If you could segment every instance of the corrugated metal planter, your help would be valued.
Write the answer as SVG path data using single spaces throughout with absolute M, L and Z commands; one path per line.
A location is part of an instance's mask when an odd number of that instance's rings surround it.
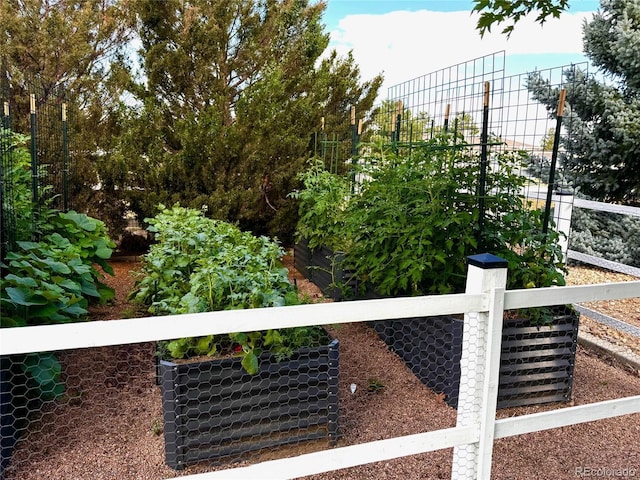
M 314 250 L 309 249 L 307 241 L 303 239 L 294 246 L 294 267 L 308 279 L 321 289 L 324 295 L 338 301 L 347 298 L 354 298 L 358 291 L 358 282 L 352 271 L 345 267 L 343 263 L 344 253 L 334 251 L 326 246 L 322 246 Z
M 552 326 L 532 326 L 530 320 L 519 318 L 505 320 L 503 327 L 498 402 L 498 408 L 534 405 L 555 402 L 569 401 L 571 397 L 578 331 L 579 315 L 562 306 L 562 311 L 555 315 Z M 460 360 L 462 352 L 463 320 L 447 316 L 440 316 L 373 322 L 373 326 L 379 335 L 392 350 L 396 352 L 419 379 L 432 390 L 445 395 L 445 400 L 450 406 L 457 407 L 460 378 Z
M 307 267 L 311 266 L 312 251 L 308 246 L 308 241 L 304 238 L 294 245 L 293 255 L 294 259 L 294 268 L 304 276 L 305 278 L 310 279 L 311 275 L 311 270 Z
M 498 408 L 541 404 L 555 402 L 571 401 L 579 321 L 580 315 L 563 306 L 562 311 L 554 316 L 552 325 L 540 327 L 532 326 L 529 319 L 512 319 L 504 321 L 502 339 Z
M 242 367 L 238 357 L 180 364 L 161 360 L 159 366 L 163 404 L 165 448 L 166 464 L 175 469 L 182 469 L 187 465 L 205 461 L 225 461 L 237 459 L 243 454 L 277 446 L 311 440 L 327 438 L 330 444 L 335 444 L 338 437 L 338 368 L 339 364 L 338 341 L 334 340 L 325 346 L 301 349 L 288 359 L 278 362 L 269 354 L 261 355 L 259 373 L 250 376 Z

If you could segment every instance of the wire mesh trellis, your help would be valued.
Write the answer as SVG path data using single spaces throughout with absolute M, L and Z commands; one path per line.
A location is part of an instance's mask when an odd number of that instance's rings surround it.
M 247 376 L 241 371 L 232 379 L 215 377 L 209 365 L 200 389 L 181 385 L 170 369 L 185 377 L 177 365 L 164 365 L 160 376 L 167 384 L 166 397 L 155 383 L 157 373 L 153 371 L 153 356 L 157 353 L 152 343 L 63 351 L 58 357 L 67 390 L 61 398 L 35 406 L 24 390 L 15 392 L 19 401 L 25 404 L 18 408 L 30 410 L 34 417 L 28 426 L 18 425 L 23 441 L 12 461 L 9 478 L 26 478 L 27 473 L 49 463 L 48 457 L 64 457 L 66 448 L 82 455 L 83 447 L 80 432 L 100 441 L 101 453 L 91 452 L 94 468 L 103 458 L 116 453 L 132 463 L 141 459 L 132 459 L 121 444 L 134 445 L 144 438 L 154 435 L 154 452 L 146 452 L 153 459 L 172 447 L 171 466 L 180 468 L 205 457 L 207 449 L 223 448 L 223 457 L 244 461 L 247 457 L 233 442 L 255 443 L 260 448 L 258 436 L 268 430 L 268 426 L 282 421 L 283 429 L 267 439 L 266 449 L 271 450 L 281 440 L 296 435 L 291 427 L 293 421 L 307 430 L 300 435 L 300 440 L 312 438 L 309 427 L 325 428 L 313 416 L 320 413 L 334 423 L 335 405 L 329 400 L 313 407 L 304 402 L 309 398 L 324 401 L 327 393 L 335 394 L 336 384 L 324 383 L 324 378 L 334 376 L 330 371 L 337 366 L 331 354 L 302 352 L 302 358 L 317 363 L 299 377 L 263 371 L 252 379 L 259 385 L 249 386 L 247 398 L 240 395 Z M 461 353 L 461 323 L 450 317 L 443 320 L 433 317 L 381 322 L 376 328 L 385 343 L 377 342 L 365 333 L 357 340 L 383 350 L 386 344 L 402 356 L 416 376 L 424 375 L 445 402 L 434 401 L 434 415 L 428 415 L 423 405 L 416 403 L 416 414 L 425 416 L 425 425 L 435 428 L 430 422 L 444 422 L 451 413 L 444 402 L 454 405 L 459 389 L 454 381 Z M 390 101 L 387 116 L 390 117 L 385 135 L 399 150 L 409 152 L 441 130 L 460 131 L 471 149 L 482 149 L 481 129 L 477 126 L 485 112 L 485 82 L 495 82 L 503 90 L 491 89 L 491 112 L 498 117 L 503 107 L 498 101 L 505 96 L 505 78 L 499 79 L 503 68 L 497 58 L 498 73 L 492 70 L 480 75 L 470 65 L 456 68 L 455 71 L 473 71 L 472 78 L 478 81 L 470 90 L 458 85 L 435 90 L 450 101 L 450 106 L 438 107 L 434 99 L 433 118 L 427 113 L 421 116 L 407 113 L 421 107 L 411 106 L 407 96 L 402 103 L 400 118 L 392 116 L 398 112 L 397 98 Z M 529 368 L 540 379 L 539 390 L 552 391 L 559 384 L 561 388 L 552 400 L 567 400 L 571 387 L 566 378 L 572 378 L 571 348 L 575 354 L 575 341 L 571 338 L 558 340 L 559 333 L 544 339 L 535 326 L 524 333 L 515 331 L 516 327 L 505 333 L 510 343 L 504 353 L 508 388 L 521 387 L 534 393 L 533 397 L 548 401 L 550 397 L 535 397 L 535 387 L 518 377 Z M 368 373 L 362 379 L 358 376 L 358 390 L 351 390 L 350 378 L 341 380 L 341 396 L 355 399 L 346 414 L 348 425 L 356 422 L 357 410 L 385 386 L 391 391 L 393 359 L 387 358 L 372 374 L 368 368 L 373 361 L 369 357 L 365 363 L 352 352 L 352 361 Z M 320 154 L 331 170 L 349 172 L 355 142 L 346 136 L 318 140 Z M 405 397 L 402 392 L 393 392 L 403 402 L 433 400 L 433 395 L 412 383 L 412 390 Z M 563 343 L 560 348 L 558 364 L 550 356 L 556 354 L 548 349 L 542 354 L 521 345 L 533 339 L 548 346 Z M 20 376 L 30 360 L 24 356 L 10 359 L 0 370 Z M 486 130 L 492 134 L 491 148 L 501 148 L 501 141 L 510 136 L 501 132 L 499 122 Z M 82 472 L 82 462 L 70 463 L 67 478 L 91 478 L 91 471 Z M 219 395 L 223 404 L 200 411 L 203 398 L 216 396 L 220 391 L 232 392 L 228 396 Z M 187 424 L 199 424 L 192 438 L 176 440 L 177 429 L 187 428 Z M 523 364 L 523 357 L 543 359 L 545 366 L 517 368 Z M 250 417 L 261 410 L 274 407 L 273 418 L 259 420 Z M 510 391 L 505 396 L 511 406 L 528 396 Z M 454 94 L 441 92 L 460 91 L 462 109 L 451 107 Z M 540 132 L 547 130 L 554 120 L 545 117 Z M 136 420 L 130 426 L 123 421 L 123 411 Z M 202 374 L 202 367 L 186 367 L 187 373 Z M 329 282 L 335 281 L 333 272 L 312 270 L 312 274 L 329 273 Z M 328 356 L 333 365 L 317 362 L 319 356 Z M 296 404 L 302 418 L 291 419 Z M 514 80 L 514 90 L 522 90 L 521 79 Z M 231 438 L 211 437 L 223 430 Z M 439 325 L 443 321 L 452 326 L 448 332 Z M 164 406 L 175 408 L 168 415 L 162 412 Z M 421 363 L 424 355 L 436 363 Z M 332 436 L 336 433 L 324 430 L 320 436 Z M 174 473 L 164 469 L 163 474 L 168 477 Z M 573 322 L 564 330 L 574 330 Z M 210 466 L 211 457 L 203 463 Z
M 563 193 L 567 190 L 560 136 L 570 136 L 573 126 L 570 107 L 563 113 L 558 97 L 558 110 L 550 109 L 544 98 L 577 87 L 567 82 L 584 81 L 587 65 L 571 65 L 506 77 L 503 51 L 446 68 L 391 87 L 386 100 L 366 119 L 364 132 L 356 131 L 355 140 L 364 140 L 344 163 L 351 169 L 356 160 L 364 173 L 349 177 L 357 182 L 352 191 L 360 192 L 361 181 L 365 190 L 378 183 L 393 182 L 395 192 L 385 197 L 383 185 L 367 204 L 387 202 L 376 219 L 362 215 L 361 232 L 394 230 L 384 245 L 395 245 L 394 239 L 418 225 L 422 228 L 421 238 L 432 238 L 426 230 L 434 227 L 405 218 L 434 211 L 416 206 L 437 202 L 431 183 L 422 180 L 424 175 L 446 176 L 446 168 L 473 172 L 474 179 L 458 174 L 455 191 L 446 190 L 447 200 L 454 206 L 450 215 L 479 210 L 477 223 L 464 225 L 476 232 L 475 254 L 490 250 L 496 236 L 512 235 L 509 246 L 525 251 L 537 241 L 546 242 L 551 219 L 558 223 L 565 213 Z M 501 407 L 570 400 L 577 334 L 578 316 L 560 305 L 549 310 L 524 315 L 519 312 L 509 312 L 503 339 L 503 365 L 499 403 Z M 452 406 L 457 404 L 458 387 L 456 373 L 460 361 L 461 325 L 453 318 L 432 319 L 416 318 L 403 321 L 375 322 L 374 328 L 389 347 L 396 352 L 423 383 L 444 396 L 444 400 Z M 362 276 L 362 263 L 357 258 L 322 247 L 311 250 L 303 241 L 295 249 L 297 267 L 336 300 L 380 295 L 376 285 L 368 285 L 354 274 L 349 261 L 356 262 Z M 426 254 L 416 254 L 412 259 L 418 262 L 449 263 L 452 245 L 473 245 L 472 241 L 453 236 L 432 248 L 442 248 L 441 261 Z M 411 276 L 418 288 L 432 288 L 424 280 L 442 281 L 439 277 L 422 274 L 416 281 L 416 270 L 408 264 L 385 259 L 400 279 Z M 549 249 L 537 259 L 530 259 L 555 271 L 557 258 Z M 384 156 L 392 158 L 390 170 L 404 168 L 405 177 L 377 175 L 387 171 Z M 392 250 L 399 256 L 407 249 L 427 250 L 419 240 Z M 504 194 L 518 200 L 508 206 L 495 201 Z M 555 325 L 540 334 L 536 321 L 546 321 Z M 501 175 L 518 178 L 512 183 L 498 181 Z M 366 242 L 366 234 L 361 233 L 353 243 Z M 376 272 L 369 270 L 364 274 L 370 282 Z M 420 195 L 409 189 L 431 188 Z M 424 265 L 424 269 L 438 271 L 435 264 Z M 510 216 L 518 220 L 505 223 L 501 219 Z M 381 221 L 384 215 L 394 219 L 386 224 Z M 414 240 L 408 235 L 401 238 L 410 243 Z M 448 234 L 456 229 L 442 226 Z M 550 92 L 541 95 L 541 85 Z M 388 285 L 388 277 L 378 276 Z M 582 68 L 585 75 L 574 74 Z M 495 229 L 510 228 L 508 233 Z
M 482 218 L 484 208 L 485 174 L 494 167 L 497 156 L 509 152 L 519 152 L 524 161 L 519 173 L 528 179 L 522 196 L 535 207 L 545 206 L 545 232 L 549 226 L 552 211 L 559 212 L 558 198 L 551 199 L 552 194 L 572 193 L 569 174 L 566 169 L 568 154 L 561 145 L 569 140 L 578 123 L 574 121 L 569 99 L 563 115 L 558 116 L 558 108 L 551 108 L 543 101 L 554 95 L 559 106 L 558 94 L 563 91 L 574 91 L 589 78 L 588 63 L 566 65 L 543 70 L 505 76 L 504 52 L 499 52 L 462 63 L 389 87 L 387 99 L 375 109 L 361 138 L 366 141 L 377 140 L 390 144 L 402 155 L 409 155 L 440 132 L 451 132 L 458 143 L 454 148 L 468 147 L 469 151 L 478 153 L 481 162 L 485 162 L 478 180 L 478 200 Z
M 69 179 L 70 163 L 69 132 L 66 107 L 67 100 L 64 88 L 58 85 L 48 88 L 35 78 L 24 78 L 14 82 L 4 62 L 0 76 L 0 101 L 2 108 L 2 130 L 0 148 L 1 161 L 0 176 L 2 203 L 2 259 L 16 240 L 16 234 L 25 235 L 25 227 L 18 232 L 19 224 L 16 220 L 16 216 L 26 216 L 25 209 L 29 208 L 33 217 L 41 207 L 51 208 L 65 211 L 69 209 Z M 30 168 L 30 180 L 28 184 L 24 182 L 25 176 L 20 174 L 26 165 L 17 165 L 17 154 L 27 149 L 31 157 Z M 31 205 L 17 199 L 24 194 L 25 189 L 30 191 Z M 19 138 L 16 134 L 24 135 Z M 19 238 L 23 240 L 32 238 Z
M 389 87 L 387 97 L 387 106 L 399 105 L 395 116 L 388 110 L 382 114 L 392 116 L 394 121 L 389 123 L 390 133 L 395 133 L 395 141 L 404 141 L 411 145 L 431 138 L 438 128 L 446 130 L 456 127 L 468 144 L 478 144 L 484 106 L 485 82 L 491 83 L 491 108 L 495 108 L 494 101 L 500 94 L 500 81 L 504 78 L 505 60 L 505 52 L 499 52 L 457 64 Z

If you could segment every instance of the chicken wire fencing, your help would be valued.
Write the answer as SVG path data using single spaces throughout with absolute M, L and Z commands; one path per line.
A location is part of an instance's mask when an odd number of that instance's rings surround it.
M 180 362 L 159 357 L 162 341 L 114 344 L 126 338 L 155 338 L 154 329 L 179 335 L 191 330 L 195 318 L 145 318 L 106 322 L 54 326 L 58 334 L 43 339 L 43 331 L 34 336 L 37 345 L 70 345 L 55 352 L 16 354 L 10 345 L 3 344 L 2 372 L 2 446 L 3 476 L 8 479 L 164 478 L 223 469 L 233 465 L 277 458 L 406 435 L 432 433 L 440 446 L 447 441 L 441 430 L 455 428 L 466 438 L 474 438 L 475 424 L 483 414 L 491 422 L 496 411 L 484 403 L 491 398 L 499 408 L 504 393 L 511 403 L 503 406 L 526 405 L 527 410 L 508 410 L 506 417 L 531 412 L 536 403 L 567 399 L 561 394 L 555 398 L 532 393 L 549 389 L 549 380 L 536 384 L 550 366 L 548 352 L 540 353 L 539 345 L 567 343 L 560 329 L 550 328 L 551 337 L 542 338 L 546 328 L 530 328 L 524 335 L 507 313 L 501 329 L 495 322 L 502 318 L 500 304 L 488 313 L 482 311 L 482 298 L 476 277 L 469 276 L 467 294 L 461 297 L 392 299 L 366 303 L 350 302 L 307 306 L 308 320 L 296 308 L 280 310 L 291 322 L 295 314 L 303 322 L 322 320 L 338 322 L 326 327 L 329 343 L 316 349 L 303 348 L 282 360 L 261 356 L 257 373 L 246 373 L 239 355 L 213 360 Z M 421 334 L 407 324 L 439 329 L 449 315 L 457 310 L 481 312 L 465 314 L 457 410 L 450 405 L 455 392 L 445 374 L 427 386 L 409 364 L 424 353 L 432 356 L 441 340 L 423 338 L 425 344 L 412 356 L 403 357 L 380 336 L 380 331 L 394 335 L 398 350 Z M 421 455 L 414 469 L 435 478 L 445 478 L 471 467 L 478 454 L 473 447 L 439 451 Z M 216 331 L 255 315 L 254 325 L 266 323 L 271 309 L 215 312 L 201 321 Z M 532 373 L 520 399 L 513 396 L 514 369 Z M 608 379 L 617 385 L 626 378 L 632 383 L 623 393 L 637 392 L 638 385 L 632 377 L 611 367 Z M 522 449 L 518 442 L 508 448 L 499 464 L 513 467 L 512 456 Z M 384 464 L 357 474 L 364 478 L 389 468 Z M 104 332 L 106 346 L 78 348 L 79 344 L 104 342 L 99 333 Z M 497 388 L 497 396 L 480 394 L 484 384 Z M 431 370 L 457 369 L 453 360 L 442 367 L 432 363 Z M 582 397 L 601 381 L 601 377 L 582 387 Z M 632 447 L 622 435 L 615 444 L 627 450 Z M 406 310 L 415 315 L 409 319 L 395 317 Z M 489 360 L 488 341 L 498 347 Z M 512 360 L 521 351 L 529 360 Z M 28 351 L 28 339 L 24 335 L 21 349 Z M 581 441 L 588 442 L 591 437 L 588 429 Z M 337 411 L 331 407 L 334 394 L 337 398 Z M 414 317 L 420 312 L 429 313 L 422 320 Z M 371 323 L 361 322 L 366 317 L 377 319 Z M 444 343 L 458 339 L 453 333 Z M 499 339 L 488 340 L 498 332 Z
M 258 370 L 249 373 L 236 346 L 222 358 L 199 357 L 180 361 L 167 356 L 168 341 L 138 343 L 3 356 L 0 367 L 2 420 L 0 456 L 3 480 L 47 478 L 71 479 L 96 478 L 97 474 L 110 478 L 162 478 L 226 468 L 237 462 L 251 462 L 406 434 L 455 427 L 455 411 L 448 403 L 457 395 L 447 372 L 441 372 L 428 389 L 412 371 L 410 365 L 391 350 L 379 335 L 374 324 L 345 324 L 326 327 L 327 334 L 317 347 L 304 347 L 283 358 L 265 352 L 258 359 Z M 452 467 L 446 451 L 437 453 L 429 467 L 445 478 Z M 437 317 L 400 320 L 399 324 L 439 324 Z M 456 370 L 455 358 L 442 369 Z M 461 333 L 451 339 L 461 343 Z M 406 417 L 407 410 L 412 412 L 410 422 Z M 436 344 L 425 349 L 431 354 Z M 381 413 L 380 402 L 388 406 Z M 100 319 L 99 308 L 93 318 Z
M 103 465 L 116 478 L 133 478 L 151 468 L 159 479 L 174 476 L 173 472 L 195 465 L 225 464 L 250 458 L 252 452 L 275 451 L 278 446 L 304 443 L 328 446 L 336 444 L 338 437 L 338 342 L 333 340 L 316 349 L 302 349 L 282 362 L 269 355 L 261 356 L 259 371 L 249 375 L 243 368 L 238 357 L 181 364 L 157 358 L 157 344 L 151 343 L 2 357 L 2 471 L 5 479 L 43 478 L 45 471 L 50 478 L 87 478 Z

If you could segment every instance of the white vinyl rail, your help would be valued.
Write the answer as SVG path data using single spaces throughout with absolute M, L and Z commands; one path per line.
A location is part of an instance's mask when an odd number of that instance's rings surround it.
M 244 467 L 182 477 L 191 480 L 228 479 L 286 479 L 315 474 L 447 448 L 454 447 L 452 474 L 453 479 L 489 479 L 494 439 L 640 412 L 640 395 L 602 402 L 498 420 L 495 417 L 503 310 L 508 309 L 640 297 L 640 281 L 595 285 L 505 291 L 506 269 L 499 267 L 470 265 L 465 294 L 345 302 L 216 312 L 196 314 L 3 329 L 0 338 L 0 355 L 116 345 L 213 334 L 315 325 L 329 325 L 342 323 L 461 313 L 465 315 L 457 427 L 338 448 L 270 461 Z M 473 338 L 475 348 L 468 348 Z

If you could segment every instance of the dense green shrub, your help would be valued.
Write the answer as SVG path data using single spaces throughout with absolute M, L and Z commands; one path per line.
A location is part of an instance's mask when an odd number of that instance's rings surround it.
M 155 218 L 146 219 L 157 240 L 143 260 L 143 275 L 131 297 L 147 306 L 151 314 L 162 315 L 290 305 L 299 303 L 297 291 L 288 279 L 287 271 L 279 261 L 285 251 L 274 241 L 264 236 L 257 237 L 228 223 L 204 217 L 203 212 L 177 206 L 170 209 L 161 206 L 161 211 Z M 176 359 L 187 356 L 234 352 L 243 356 L 242 364 L 249 373 L 257 372 L 259 355 L 265 349 L 283 358 L 302 346 L 316 346 L 327 337 L 324 331 L 316 327 L 301 327 L 293 329 L 271 330 L 247 333 L 234 333 L 217 337 L 212 336 L 177 339 L 163 345 L 163 349 Z
M 571 233 L 569 241 L 569 245 L 572 250 L 628 265 L 640 268 L 640 218 L 620 214 L 590 210 L 578 208 L 574 208 L 572 214 Z
M 0 129 L 0 136 L 3 142 L 3 154 L 10 157 L 7 163 L 10 167 L 3 174 L 3 202 L 2 209 L 5 223 L 3 227 L 10 225 L 14 233 L 8 239 L 10 244 L 17 240 L 31 240 L 38 220 L 34 215 L 35 210 L 33 204 L 31 155 L 27 146 L 30 137 L 5 129 Z M 41 185 L 39 190 L 41 194 L 51 190 L 51 186 Z M 44 171 L 41 167 L 37 174 L 43 178 Z

